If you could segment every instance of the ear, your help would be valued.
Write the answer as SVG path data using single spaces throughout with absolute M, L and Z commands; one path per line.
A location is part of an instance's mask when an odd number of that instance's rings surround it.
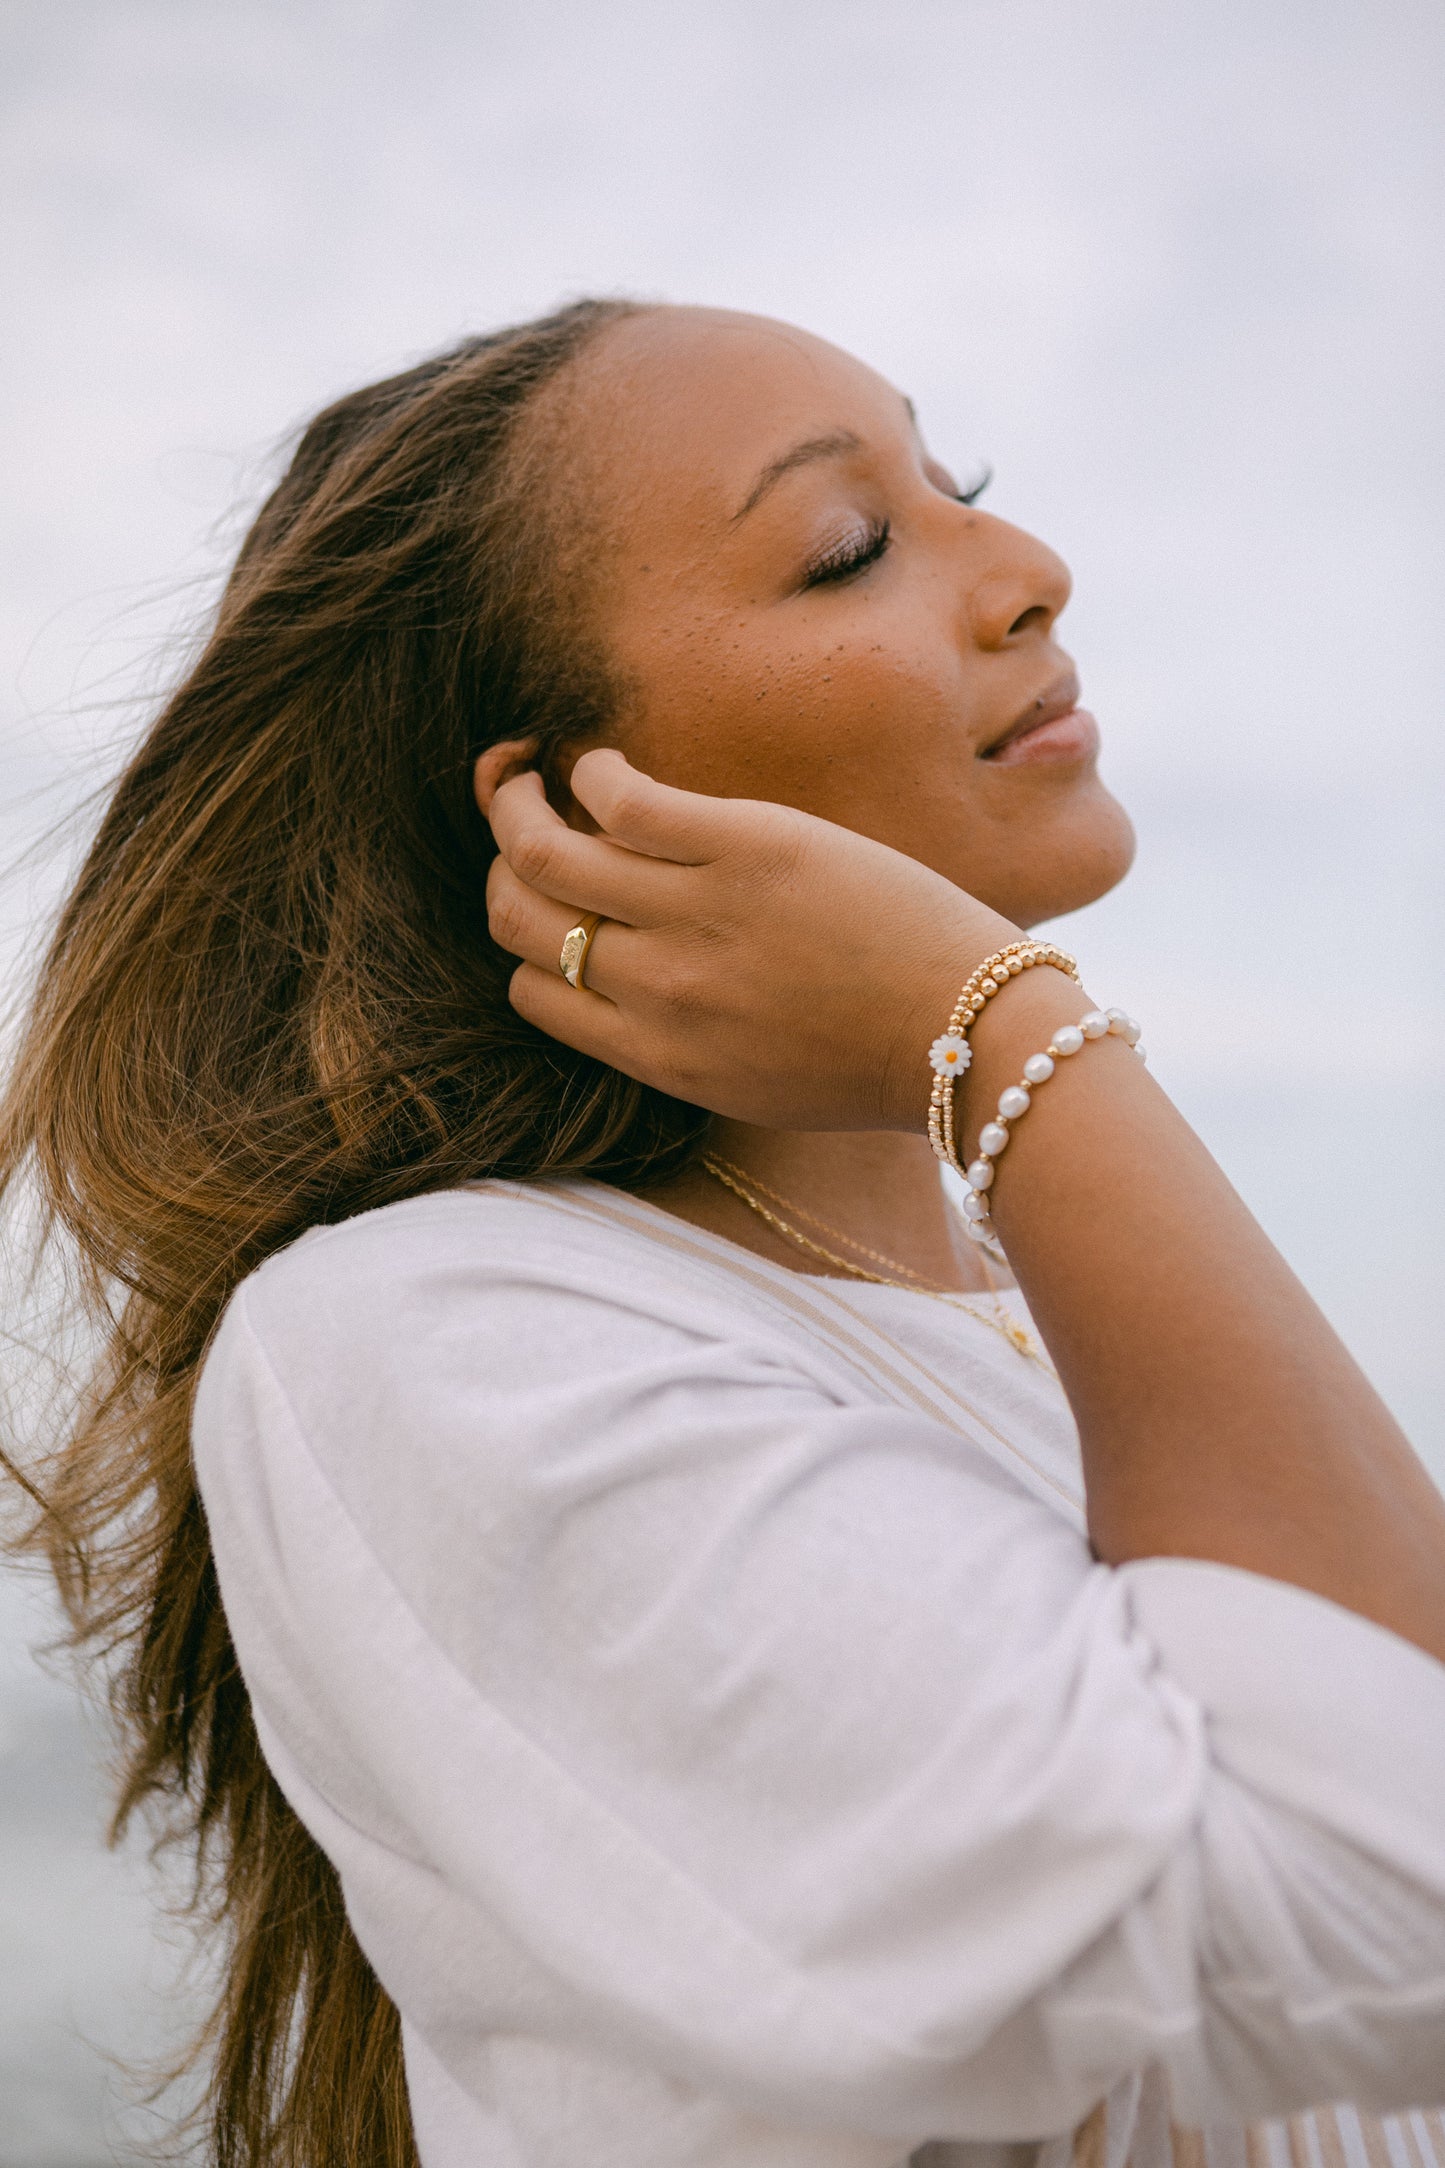
M 537 751 L 537 740 L 529 738 L 502 741 L 484 750 L 475 764 L 473 777 L 474 793 L 478 807 L 484 817 L 488 817 L 493 797 L 504 781 L 534 765 Z

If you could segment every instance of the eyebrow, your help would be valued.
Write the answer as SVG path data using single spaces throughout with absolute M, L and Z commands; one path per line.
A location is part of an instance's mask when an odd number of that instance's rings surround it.
M 840 456 L 863 448 L 863 441 L 851 430 L 839 429 L 799 443 L 764 467 L 744 502 L 732 516 L 730 523 L 735 525 L 750 513 L 775 484 L 790 472 L 818 460 Z M 903 403 L 912 425 L 916 428 L 916 415 L 913 401 L 905 396 Z
M 839 456 L 862 448 L 862 440 L 851 430 L 838 430 L 798 443 L 763 468 L 746 499 L 732 516 L 731 524 L 736 524 L 752 511 L 773 486 L 790 472 L 818 460 Z

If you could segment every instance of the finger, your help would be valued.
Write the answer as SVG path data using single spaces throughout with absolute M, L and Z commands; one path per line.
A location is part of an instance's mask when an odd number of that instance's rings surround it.
M 574 917 L 587 909 L 628 924 L 643 923 L 666 909 L 659 887 L 660 871 L 654 858 L 632 851 L 604 837 L 583 834 L 569 827 L 548 803 L 540 777 L 533 770 L 502 783 L 491 800 L 490 825 L 501 855 L 528 888 L 574 907 Z
M 578 802 L 590 813 L 608 838 L 632 851 L 682 864 L 710 863 L 737 840 L 741 817 L 756 810 L 755 802 L 712 797 L 663 784 L 633 767 L 619 750 L 599 747 L 581 755 L 571 771 L 569 785 Z
M 583 915 L 575 905 L 548 898 L 524 885 L 503 858 L 497 858 L 489 872 L 487 886 L 488 927 L 493 939 L 503 950 L 540 969 L 561 977 L 561 950 L 566 937 Z M 617 936 L 632 930 L 604 917 L 597 927 L 585 956 L 584 986 L 605 995 L 610 993 L 607 972 L 607 950 L 615 957 Z
M 508 994 L 516 1013 L 553 1038 L 628 1074 L 636 1074 L 633 1041 L 635 1034 L 626 1023 L 619 1008 L 588 986 L 576 990 L 557 974 L 524 962 L 513 974 Z

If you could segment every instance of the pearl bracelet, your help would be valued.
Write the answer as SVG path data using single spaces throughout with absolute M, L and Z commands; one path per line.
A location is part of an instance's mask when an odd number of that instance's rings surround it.
M 1088 1041 L 1111 1035 L 1120 1037 L 1143 1059 L 1139 1025 L 1121 1009 L 1091 1010 L 1076 1024 L 1059 1027 L 1046 1050 L 1032 1054 L 1023 1064 L 1023 1080 L 1004 1089 L 999 1098 L 996 1118 L 982 1126 L 978 1141 L 978 1154 L 964 1172 L 969 1186 L 962 1205 L 968 1235 L 976 1242 L 998 1248 L 998 1240 L 989 1211 L 988 1192 L 994 1180 L 996 1160 L 1009 1144 L 1011 1122 L 1019 1120 L 1031 1106 L 1031 1091 L 1052 1078 L 1058 1060 L 1078 1053 Z
M 930 1046 L 929 1059 L 934 1074 L 929 1113 L 928 1135 L 935 1154 L 961 1174 L 954 1143 L 953 1089 L 958 1077 L 966 1071 L 973 1057 L 967 1034 L 987 1003 L 1024 970 L 1044 964 L 1060 970 L 1079 983 L 1076 959 L 1052 944 L 1024 937 L 984 960 L 963 986 L 943 1034 Z

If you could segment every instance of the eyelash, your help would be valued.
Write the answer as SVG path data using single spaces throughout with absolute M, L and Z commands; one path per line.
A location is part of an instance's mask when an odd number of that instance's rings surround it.
M 885 520 L 871 522 L 864 534 L 850 537 L 826 552 L 809 567 L 804 585 L 809 587 L 842 580 L 852 576 L 880 558 L 887 549 L 891 532 L 890 523 Z
M 865 533 L 834 546 L 809 567 L 804 585 L 808 588 L 823 584 L 840 582 L 852 577 L 880 559 L 888 548 L 891 535 L 890 521 L 872 521 Z M 992 469 L 986 469 L 979 481 L 968 490 L 956 492 L 956 501 L 973 506 L 992 480 Z

